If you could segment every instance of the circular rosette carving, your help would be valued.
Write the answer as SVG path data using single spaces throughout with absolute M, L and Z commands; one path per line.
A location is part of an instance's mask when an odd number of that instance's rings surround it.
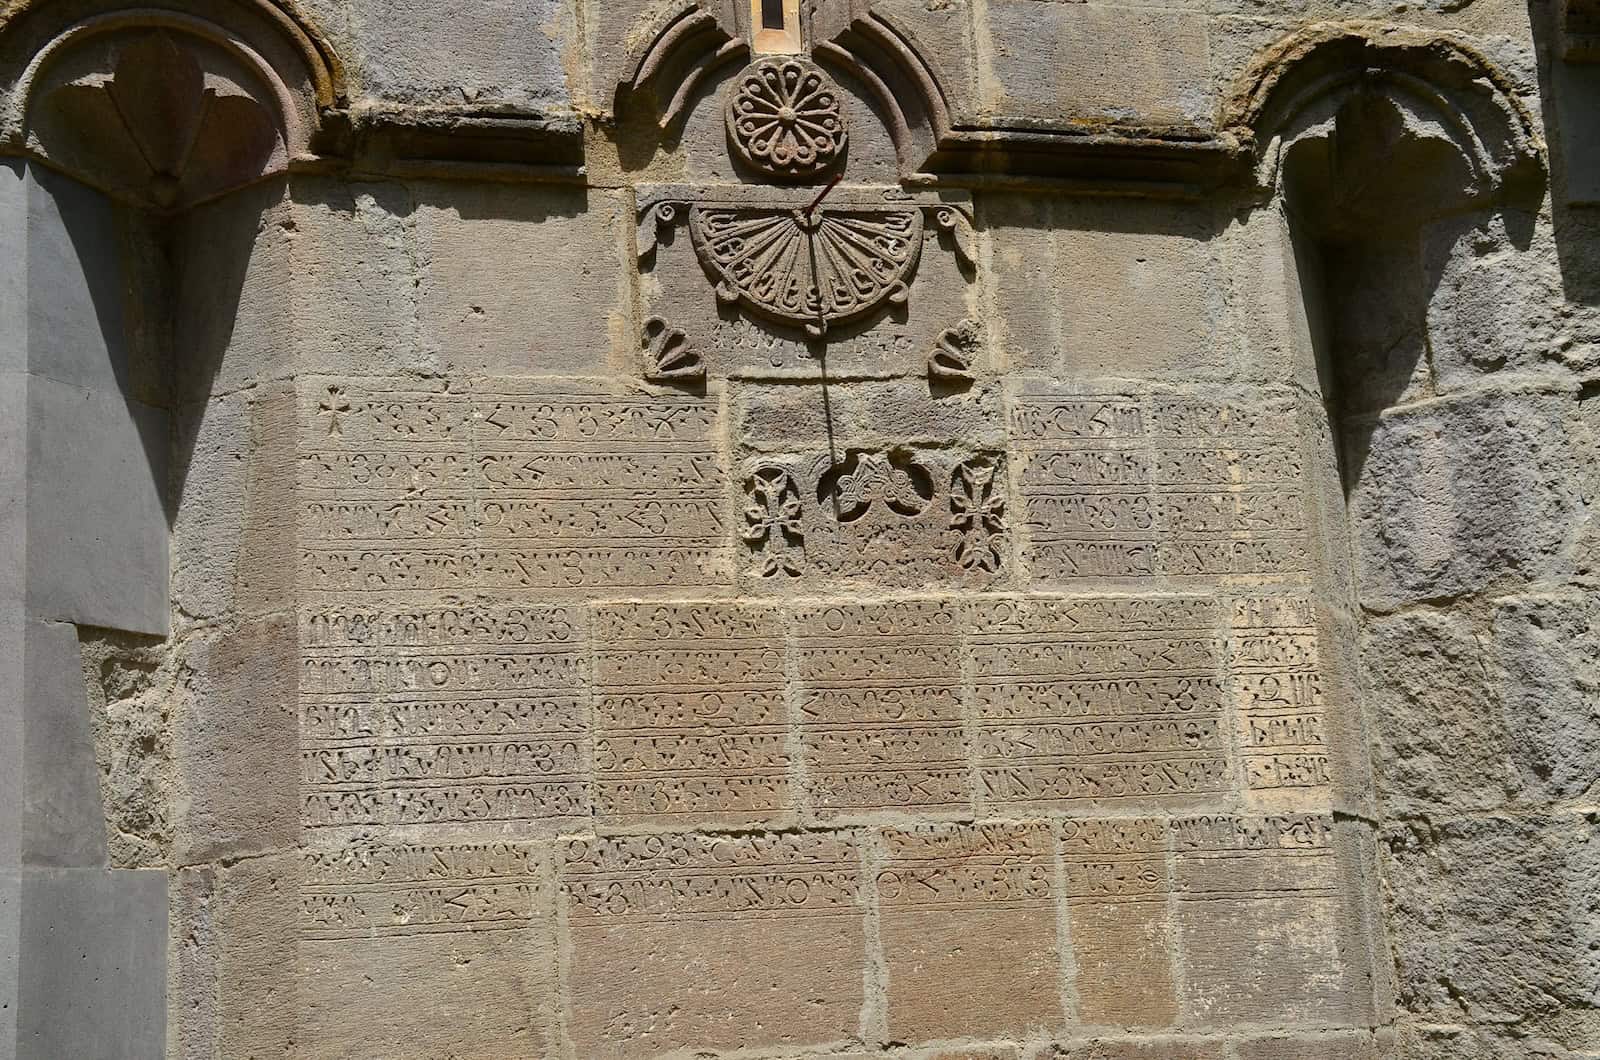
M 843 157 L 848 139 L 837 88 L 828 76 L 811 62 L 795 57 L 776 57 L 759 60 L 744 71 L 732 87 L 725 110 L 730 139 L 741 160 L 773 176 L 792 181 L 824 173 Z
M 695 208 L 690 217 L 691 233 L 701 261 L 718 282 L 718 297 L 728 303 L 738 302 L 758 314 L 820 334 L 830 326 L 865 316 L 889 304 L 903 304 L 921 251 L 923 220 L 918 206 L 899 207 L 838 207 L 809 214 L 801 209 L 720 207 Z

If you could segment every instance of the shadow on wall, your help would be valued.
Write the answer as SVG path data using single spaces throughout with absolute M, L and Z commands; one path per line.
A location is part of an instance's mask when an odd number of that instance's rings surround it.
M 1529 3 L 1528 12 L 1536 48 L 1541 114 L 1550 160 L 1551 212 L 1563 297 L 1575 306 L 1600 308 L 1600 128 L 1597 124 L 1597 105 L 1600 101 L 1600 62 L 1578 50 L 1563 29 L 1563 14 L 1567 1 L 1556 3 Z M 1591 326 L 1589 335 L 1581 336 L 1592 340 L 1600 330 Z

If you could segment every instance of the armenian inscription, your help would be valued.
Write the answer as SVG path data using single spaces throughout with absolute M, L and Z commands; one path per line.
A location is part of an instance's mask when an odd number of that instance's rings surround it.
M 1012 398 L 1011 431 L 1021 469 L 1022 508 L 1027 540 L 1023 558 L 1038 583 L 1056 584 L 1172 578 L 1219 580 L 1303 577 L 1312 569 L 1307 529 L 1305 468 L 1300 446 L 1295 400 L 1288 394 L 1269 391 L 1257 398 L 1217 399 L 1183 395 L 1088 394 L 1064 391 L 1029 383 Z
M 778 610 L 758 606 L 703 602 L 605 605 L 598 610 L 596 714 L 596 810 L 602 818 L 633 823 L 703 824 L 772 821 L 790 806 L 783 630 Z
M 323 384 L 304 393 L 299 485 L 304 507 L 300 574 L 305 590 L 368 594 L 548 591 L 581 598 L 618 590 L 663 592 L 681 587 L 722 585 L 731 577 L 722 504 L 726 478 L 716 441 L 717 405 L 703 398 L 521 380 L 483 381 L 464 393 L 403 381 Z

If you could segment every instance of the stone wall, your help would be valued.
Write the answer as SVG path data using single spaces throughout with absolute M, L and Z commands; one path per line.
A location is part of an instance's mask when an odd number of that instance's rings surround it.
M 1480 1 L 1420 8 L 898 0 L 758 4 L 476 0 L 161 1 L 133 16 L 103 0 L 0 13 L 2 216 L 19 249 L 0 288 L 21 411 L 0 463 L 14 479 L 0 598 L 16 694 L 0 729 L 15 793 L 0 864 L 0 1041 L 25 1056 L 231 1057 L 1247 1060 L 1600 1056 L 1594 783 L 1600 764 L 1595 633 L 1596 290 L 1588 199 L 1584 14 Z

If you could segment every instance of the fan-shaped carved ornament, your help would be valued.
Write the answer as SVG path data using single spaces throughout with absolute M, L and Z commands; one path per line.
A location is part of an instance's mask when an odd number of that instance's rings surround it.
M 914 193 L 899 188 L 869 187 L 842 188 L 818 205 L 814 191 L 771 187 L 658 185 L 638 188 L 638 252 L 642 260 L 655 255 L 658 241 L 680 225 L 688 225 L 699 264 L 713 281 L 719 301 L 738 306 L 754 316 L 821 336 L 835 325 L 857 321 L 906 302 L 929 230 L 969 269 L 975 265 L 970 201 L 947 193 Z
M 903 304 L 921 251 L 923 226 L 921 210 L 914 206 L 851 209 L 825 206 L 814 211 L 727 207 L 694 209 L 690 219 L 691 233 L 702 261 L 717 277 L 717 297 L 783 323 L 804 327 L 818 335 L 830 325 L 851 321 L 889 304 Z
M 792 56 L 765 58 L 749 66 L 732 85 L 726 106 L 726 122 L 735 153 L 742 161 L 774 177 L 784 180 L 801 180 L 819 175 L 834 167 L 844 155 L 848 139 L 838 89 L 827 75 L 811 62 Z

